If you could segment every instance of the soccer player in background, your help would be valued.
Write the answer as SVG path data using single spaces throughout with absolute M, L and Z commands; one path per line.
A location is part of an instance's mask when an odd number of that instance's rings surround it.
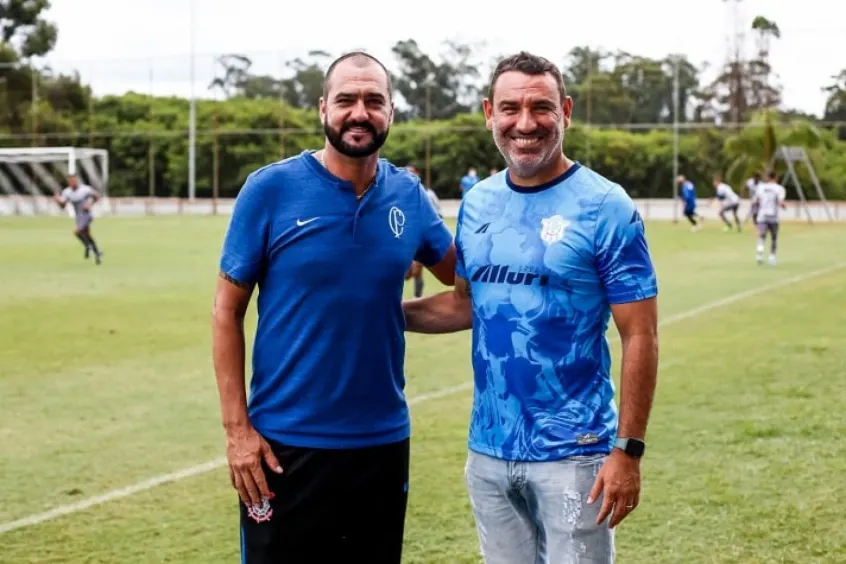
M 413 259 L 427 266 L 443 284 L 453 285 L 456 257 L 451 233 L 435 212 L 418 178 L 378 157 L 395 114 L 390 77 L 383 64 L 368 54 L 353 52 L 338 58 L 327 70 L 319 111 L 325 134 L 325 146 L 264 167 L 251 174 L 238 194 L 223 245 L 213 313 L 213 354 L 231 481 L 240 498 L 242 560 L 245 564 L 335 562 L 400 563 L 408 493 L 410 419 L 404 388 L 405 339 L 402 300 L 405 273 Z M 249 400 L 245 388 L 245 344 L 243 323 L 254 286 L 259 289 Z M 339 273 L 339 265 L 352 266 Z
M 563 155 L 562 142 L 574 105 L 566 91 L 560 71 L 550 61 L 525 52 L 502 60 L 495 69 L 484 109 L 487 125 L 508 166 L 506 173 L 483 180 L 467 194 L 461 205 L 456 236 L 458 259 L 454 291 L 403 303 L 409 332 L 446 333 L 472 328 L 472 364 L 475 382 L 466 477 L 482 553 L 488 563 L 580 562 L 611 563 L 614 557 L 613 528 L 635 509 L 640 499 L 640 461 L 657 375 L 657 284 L 640 214 L 623 188 Z M 622 338 L 622 383 L 619 416 L 615 403 L 606 330 L 611 315 Z
M 405 280 L 414 279 L 414 297 L 422 297 L 424 288 L 424 280 L 423 265 L 417 261 L 413 261 L 411 266 L 406 274 Z M 432 205 L 438 216 L 442 218 L 441 207 L 440 201 L 435 192 L 429 187 L 425 187 L 428 196 Z M 414 165 L 407 165 L 406 169 L 419 178 L 419 172 Z
M 460 187 L 462 199 L 468 191 L 480 181 L 475 167 L 470 167 L 467 173 L 460 180 Z
M 724 231 L 731 231 L 734 227 L 725 215 L 729 212 L 732 212 L 736 228 L 739 233 L 742 229 L 742 223 L 738 215 L 738 211 L 740 203 L 740 198 L 729 185 L 724 182 L 722 177 L 718 175 L 713 178 L 713 184 L 715 188 L 715 195 L 720 204 L 719 216 L 725 225 Z
M 767 233 L 770 237 L 770 251 L 768 261 L 770 265 L 775 265 L 780 223 L 780 209 L 786 209 L 786 188 L 778 183 L 775 171 L 769 171 L 767 175 L 767 181 L 758 185 L 752 202 L 757 205 L 757 211 L 756 222 L 757 228 L 756 263 L 762 264 L 764 255 Z
M 750 202 L 750 207 L 744 222 L 751 220 L 754 224 L 756 220 L 755 219 L 757 215 L 757 205 L 755 202 L 755 195 L 757 187 L 761 182 L 762 177 L 760 173 L 755 173 L 752 178 L 747 180 L 745 186 Z
M 703 218 L 696 213 L 697 202 L 696 197 L 695 188 L 692 182 L 686 179 L 683 175 L 678 175 L 677 180 L 681 187 L 680 197 L 684 204 L 684 208 L 683 213 L 692 225 L 691 231 L 699 231 Z
M 94 253 L 96 265 L 101 264 L 102 254 L 92 236 L 90 228 L 94 218 L 90 208 L 100 199 L 100 194 L 97 190 L 86 184 L 80 183 L 78 177 L 74 174 L 69 174 L 67 178 L 68 185 L 59 195 L 55 195 L 54 199 L 63 210 L 68 203 L 72 205 L 75 217 L 75 226 L 74 235 L 81 241 L 85 248 L 84 258 L 89 259 L 91 251 Z

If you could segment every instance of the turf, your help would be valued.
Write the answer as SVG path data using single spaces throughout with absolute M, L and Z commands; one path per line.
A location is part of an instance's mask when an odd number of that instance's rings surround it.
M 619 562 L 665 563 L 692 562 L 846 562 L 846 535 L 839 511 L 846 499 L 846 422 L 841 409 L 846 400 L 843 306 L 846 301 L 846 227 L 796 224 L 783 226 L 779 266 L 756 266 L 752 233 L 724 233 L 712 222 L 699 234 L 669 223 L 648 224 L 648 236 L 659 273 L 662 347 L 658 392 L 649 432 L 641 506 L 617 531 Z M 225 218 L 206 217 L 98 218 L 93 231 L 105 253 L 103 266 L 86 261 L 66 219 L 5 218 L 0 222 L 0 525 L 222 456 L 224 446 L 210 356 L 210 309 Z M 225 468 L 219 468 L 42 523 L 0 534 L 0 562 L 198 563 L 239 561 L 236 501 Z M 428 397 L 413 406 L 412 482 L 405 551 L 406 562 L 479 562 L 475 533 L 463 481 L 469 392 L 468 335 L 408 337 L 408 397 Z M 778 283 L 842 264 L 844 269 L 833 269 L 792 284 Z M 438 291 L 438 284 L 429 278 L 426 293 Z M 748 291 L 745 299 L 718 301 Z

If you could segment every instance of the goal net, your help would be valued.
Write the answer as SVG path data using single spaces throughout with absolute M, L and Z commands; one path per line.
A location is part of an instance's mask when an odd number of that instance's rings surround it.
M 68 147 L 24 147 L 20 148 L 0 148 L 0 215 L 55 215 L 63 212 L 52 199 L 67 186 L 67 177 L 71 174 L 76 175 L 80 183 L 87 184 L 100 192 L 105 201 L 108 195 L 108 151 L 103 149 Z M 66 206 L 67 213 L 73 214 L 72 206 Z

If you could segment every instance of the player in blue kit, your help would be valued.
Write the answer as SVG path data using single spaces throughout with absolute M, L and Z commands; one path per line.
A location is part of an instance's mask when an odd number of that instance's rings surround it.
M 498 63 L 484 107 L 488 127 L 509 168 L 484 180 L 467 193 L 460 208 L 456 238 L 458 254 L 455 290 L 403 303 L 409 332 L 443 333 L 472 328 L 472 363 L 475 387 L 469 434 L 466 478 L 482 551 L 487 563 L 614 561 L 613 529 L 639 504 L 640 464 L 657 375 L 657 284 L 640 213 L 621 187 L 566 157 L 560 148 L 573 111 L 560 71 L 546 59 L 522 52 Z M 612 315 L 622 340 L 620 415 L 615 404 L 606 329 Z
M 238 195 L 223 245 L 213 316 L 214 361 L 231 478 L 241 500 L 241 554 L 246 564 L 354 561 L 391 564 L 400 563 L 408 489 L 410 421 L 404 390 L 404 325 L 402 298 L 405 274 L 413 260 L 421 262 L 444 284 L 453 285 L 456 257 L 451 234 L 437 214 L 417 177 L 379 158 L 378 152 L 387 137 L 394 110 L 389 74 L 379 61 L 364 53 L 351 53 L 334 62 L 328 70 L 319 109 L 326 136 L 325 147 L 266 166 L 251 174 Z M 245 347 L 243 321 L 254 287 L 258 289 L 258 320 L 253 351 L 249 403 L 245 388 Z
M 692 182 L 686 179 L 683 175 L 678 175 L 677 180 L 681 187 L 681 191 L 679 196 L 684 203 L 683 213 L 688 220 L 692 224 L 691 231 L 698 231 L 701 227 L 703 219 L 696 211 L 697 203 L 695 188 Z

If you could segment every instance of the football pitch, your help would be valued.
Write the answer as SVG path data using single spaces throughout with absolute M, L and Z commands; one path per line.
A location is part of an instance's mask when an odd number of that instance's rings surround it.
M 210 318 L 218 255 L 227 218 L 220 217 L 98 218 L 92 231 L 105 256 L 101 267 L 85 260 L 68 218 L 0 218 L 0 562 L 219 563 L 240 561 L 236 497 L 222 462 L 224 443 L 212 366 Z M 694 234 L 683 224 L 649 223 L 646 230 L 659 275 L 661 355 L 658 388 L 648 434 L 640 507 L 617 529 L 619 563 L 846 562 L 846 529 L 843 525 L 846 480 L 846 226 L 784 224 L 777 267 L 755 265 L 752 230 L 724 234 L 715 220 Z M 404 561 L 411 563 L 480 562 L 463 475 L 470 403 L 469 333 L 441 336 L 408 335 L 406 392 L 413 404 L 412 471 Z M 350 283 L 353 264 L 338 264 L 339 283 Z M 615 379 L 619 371 L 619 343 L 611 326 Z M 255 325 L 254 304 L 247 322 L 250 335 Z M 430 276 L 426 293 L 440 290 Z

